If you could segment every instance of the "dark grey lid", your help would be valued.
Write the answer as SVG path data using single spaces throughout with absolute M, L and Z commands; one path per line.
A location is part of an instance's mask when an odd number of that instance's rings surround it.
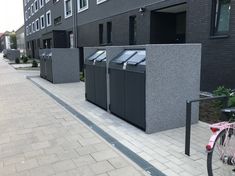
M 90 61 L 93 61 L 94 60 L 106 51 L 104 50 L 98 50 L 97 52 L 87 59 Z
M 104 51 L 101 55 L 96 58 L 95 60 L 98 62 L 106 61 L 106 51 Z
M 146 51 L 144 50 L 138 50 L 135 55 L 132 56 L 127 62 L 128 65 L 136 65 L 142 62 L 146 59 Z
M 120 56 L 113 60 L 113 62 L 119 64 L 123 64 L 125 62 L 134 55 L 135 55 L 137 51 L 135 50 L 126 50 L 122 52 Z

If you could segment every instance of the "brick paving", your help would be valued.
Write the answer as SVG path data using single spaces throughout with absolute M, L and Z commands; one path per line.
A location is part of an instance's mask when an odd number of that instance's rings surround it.
M 143 170 L 138 167 L 127 158 L 117 151 L 115 149 L 73 116 L 37 87 L 7 64 L 0 56 L 0 175 L 3 176 L 118 176 L 122 175 L 129 176 L 136 176 L 147 175 Z
M 38 77 L 31 79 L 64 101 L 97 125 L 120 142 L 168 176 L 207 176 L 206 161 L 206 157 L 205 146 L 207 143 L 211 134 L 208 124 L 201 122 L 192 126 L 191 157 L 184 155 L 185 128 L 179 128 L 149 135 L 122 120 L 90 103 L 85 100 L 85 96 L 84 83 L 59 84 L 55 85 Z

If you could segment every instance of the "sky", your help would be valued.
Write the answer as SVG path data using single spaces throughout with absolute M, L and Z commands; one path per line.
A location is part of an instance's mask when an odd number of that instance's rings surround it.
M 21 27 L 24 23 L 23 6 L 23 0 L 0 0 L 0 33 L 2 32 L 15 30 L 15 31 Z

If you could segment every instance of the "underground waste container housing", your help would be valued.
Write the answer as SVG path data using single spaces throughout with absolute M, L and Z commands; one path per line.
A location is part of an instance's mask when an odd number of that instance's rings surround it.
M 110 86 L 110 112 L 120 117 L 125 120 L 127 120 L 126 117 L 125 103 L 126 95 L 125 78 L 125 74 L 126 62 L 133 56 L 138 52 L 135 50 L 124 50 L 123 52 L 111 61 L 110 60 L 109 67 L 109 76 Z
M 44 57 L 40 54 L 41 58 L 45 59 L 40 59 L 41 67 L 41 77 L 42 77 L 51 82 L 55 84 L 64 83 L 80 82 L 80 75 L 79 50 L 76 48 L 53 48 L 49 49 L 45 49 L 39 50 L 39 53 L 46 53 Z
M 40 76 L 43 78 L 45 78 L 45 50 L 43 50 L 40 54 Z
M 107 51 L 106 59 L 107 93 L 107 108 L 109 112 L 143 130 L 148 134 L 181 127 L 185 126 L 185 116 L 186 118 L 185 102 L 194 99 L 198 99 L 200 92 L 201 44 L 180 44 L 175 45 L 169 44 L 150 45 L 120 46 L 110 46 L 103 48 L 85 48 L 85 52 L 87 67 L 86 85 L 93 85 L 93 88 L 86 88 L 87 94 L 87 100 L 92 95 L 89 91 L 93 90 L 93 98 L 95 103 L 97 91 L 106 89 L 97 88 L 95 80 L 97 80 L 95 72 L 98 62 L 94 60 L 99 56 L 94 57 L 91 62 L 88 61 L 89 57 L 97 51 L 102 49 Z M 192 124 L 198 122 L 199 104 L 192 104 Z M 96 67 L 94 68 L 89 71 L 90 67 Z
M 106 60 L 106 51 L 104 50 L 98 50 L 91 56 L 86 59 L 85 63 L 86 67 L 85 65 L 86 82 L 85 80 L 86 99 L 91 102 L 104 109 L 107 109 L 107 89 Z
M 124 85 L 125 89 L 125 113 L 124 120 L 125 120 L 140 128 L 144 130 L 146 129 L 146 123 L 145 106 L 146 99 L 145 101 L 146 94 L 145 96 L 146 65 L 145 58 L 146 60 L 146 51 L 144 50 L 140 50 L 133 56 L 128 60 L 126 64 L 125 75 L 125 81 Z
M 45 63 L 46 67 L 46 75 L 47 75 L 46 79 L 51 82 L 53 82 L 53 78 L 52 67 L 52 53 L 53 52 L 49 51 L 46 56 L 46 65 Z

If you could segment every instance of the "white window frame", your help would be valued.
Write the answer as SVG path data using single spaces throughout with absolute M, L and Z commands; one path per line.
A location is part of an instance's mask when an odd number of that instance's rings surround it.
M 45 16 L 43 14 L 40 18 L 40 25 L 41 29 L 44 29 L 45 27 Z M 43 27 L 42 19 L 43 19 L 44 25 Z
M 51 10 L 50 10 L 46 12 L 46 23 L 47 27 L 51 26 L 52 23 L 51 18 L 52 20 L 51 15 Z M 50 24 L 48 21 L 48 14 L 50 14 Z
M 54 1 L 54 0 L 53 1 L 54 4 L 58 2 L 60 1 L 58 0 Z
M 32 30 L 31 25 L 30 23 L 28 27 L 29 31 L 29 35 L 31 35 L 32 31 L 30 30 Z
M 27 12 L 28 10 L 28 19 L 30 19 L 31 15 L 31 8 L 29 6 Z
M 32 17 L 34 14 L 34 3 L 32 3 L 30 7 L 31 15 Z
M 26 9 L 25 14 L 25 21 L 29 20 L 28 19 L 28 11 Z
M 45 3 L 47 3 L 51 0 L 45 0 Z
M 107 1 L 108 0 L 97 0 L 97 5 L 103 3 Z
M 39 18 L 35 20 L 35 25 L 36 31 L 39 31 L 40 29 L 40 25 Z M 38 27 L 37 29 L 37 25 L 38 23 Z
M 36 13 L 39 9 L 39 5 L 38 0 L 35 0 L 34 3 L 34 13 Z M 37 2 L 37 6 L 36 5 Z M 35 8 L 37 7 L 37 9 Z
M 78 14 L 80 12 L 82 12 L 88 9 L 89 7 L 89 2 L 90 1 L 86 0 L 87 2 L 87 6 L 81 8 L 80 5 L 80 1 L 82 0 L 78 0 L 77 4 L 78 8 L 77 6 L 78 10 Z
M 64 17 L 65 19 L 71 17 L 73 13 L 73 5 L 72 0 L 69 1 L 71 2 L 71 14 L 69 15 L 66 14 L 66 2 L 70 0 L 68 0 L 64 0 Z
M 40 10 L 44 5 L 44 0 L 39 0 L 39 4 Z
M 26 26 L 26 36 L 28 36 L 29 35 L 28 26 Z
M 31 28 L 32 26 L 31 32 L 32 30 L 32 34 L 33 33 L 37 32 L 35 30 L 35 22 L 33 20 L 32 24 Z

